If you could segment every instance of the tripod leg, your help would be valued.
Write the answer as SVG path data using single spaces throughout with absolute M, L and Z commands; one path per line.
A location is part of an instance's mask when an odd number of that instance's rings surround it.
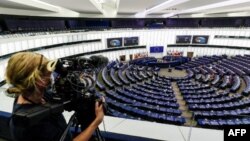
M 60 139 L 60 141 L 64 141 L 64 140 L 66 137 L 69 130 L 72 124 L 73 126 L 75 118 L 75 112 L 71 117 L 67 126 L 62 135 Z
M 98 134 L 98 141 L 105 141 L 105 140 L 101 134 L 100 129 L 98 127 L 96 130 L 97 133 L 95 134 Z

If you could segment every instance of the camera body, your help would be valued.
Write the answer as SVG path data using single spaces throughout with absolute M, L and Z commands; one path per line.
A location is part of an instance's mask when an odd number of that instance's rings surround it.
M 75 111 L 78 122 L 81 126 L 82 130 L 88 126 L 95 118 L 95 103 L 98 102 L 101 104 L 101 96 L 96 93 L 95 88 L 96 81 L 97 77 L 97 72 L 108 63 L 108 60 L 104 61 L 105 58 L 101 56 L 92 56 L 92 59 L 84 58 L 76 58 L 70 59 L 58 60 L 55 71 L 53 74 L 54 82 L 52 86 L 52 96 L 51 101 L 58 103 L 63 103 L 65 111 Z

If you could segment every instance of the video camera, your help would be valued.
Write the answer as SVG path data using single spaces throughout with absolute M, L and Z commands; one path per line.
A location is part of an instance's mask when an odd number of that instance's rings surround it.
M 86 128 L 95 118 L 95 104 L 97 100 L 101 105 L 101 96 L 95 92 L 96 81 L 98 76 L 98 72 L 105 66 L 107 65 L 108 61 L 107 57 L 99 56 L 92 56 L 89 58 L 78 58 L 58 60 L 54 74 L 54 83 L 52 87 L 52 101 L 62 103 L 66 103 L 64 109 L 68 111 L 75 111 L 76 117 L 82 128 Z
M 52 114 L 59 113 L 64 110 L 69 111 L 75 111 L 75 115 L 78 123 L 83 131 L 95 118 L 95 105 L 96 101 L 100 101 L 100 96 L 95 91 L 95 86 L 99 72 L 106 66 L 108 62 L 108 58 L 101 56 L 92 56 L 89 58 L 73 58 L 59 59 L 56 63 L 55 70 L 52 74 L 53 78 L 51 86 L 46 90 L 46 98 L 49 102 L 44 105 L 40 105 L 36 107 L 30 111 L 21 111 L 14 113 L 13 117 L 16 121 L 16 123 L 20 123 L 26 125 L 31 125 L 34 123 L 36 123 L 43 118 Z

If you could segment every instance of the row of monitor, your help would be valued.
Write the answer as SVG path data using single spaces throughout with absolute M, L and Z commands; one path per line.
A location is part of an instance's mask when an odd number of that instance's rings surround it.
M 191 38 L 192 40 L 192 44 L 207 44 L 208 42 L 209 36 L 207 35 L 193 35 L 195 36 L 187 35 L 179 35 L 177 36 L 176 37 L 176 44 L 190 44 L 191 42 Z
M 215 35 L 214 38 L 218 38 L 227 39 L 231 39 L 229 38 L 234 39 L 250 39 L 250 36 L 233 36 L 219 35 Z
M 116 47 L 129 46 L 134 46 L 139 45 L 139 37 L 123 37 L 125 38 L 120 37 L 118 38 L 108 38 L 107 41 L 107 47 L 110 48 Z

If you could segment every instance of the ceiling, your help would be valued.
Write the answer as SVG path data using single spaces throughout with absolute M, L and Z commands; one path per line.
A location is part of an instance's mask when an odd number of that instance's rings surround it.
M 111 18 L 172 18 L 178 17 L 182 18 L 187 17 L 227 17 L 250 16 L 250 0 L 0 0 L 0 14 L 7 14 L 41 16 L 73 17 L 104 18 L 106 17 Z
M 33 10 L 44 11 L 48 11 L 46 10 L 35 7 L 29 6 L 24 4 L 16 3 L 11 1 L 5 0 L 0 0 L 0 7 L 11 8 L 18 9 Z

